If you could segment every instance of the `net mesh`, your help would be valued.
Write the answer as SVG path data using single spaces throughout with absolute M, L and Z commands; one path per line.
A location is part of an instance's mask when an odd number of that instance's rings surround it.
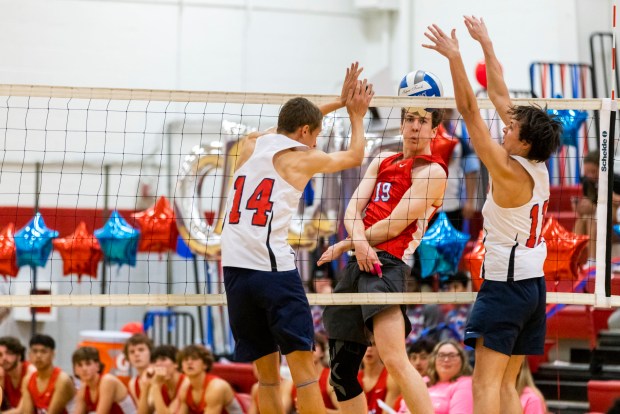
M 44 87 L 0 85 L 0 195 L 0 227 L 4 229 L 1 241 L 0 273 L 6 276 L 0 283 L 7 294 L 4 306 L 178 306 L 225 305 L 222 277 L 218 259 L 222 212 L 240 143 L 248 132 L 275 126 L 280 106 L 294 95 Z M 370 159 L 382 150 L 397 149 L 401 106 L 455 108 L 454 100 L 447 98 L 405 98 L 375 97 L 366 121 L 367 158 L 361 168 L 314 178 L 291 224 L 289 240 L 296 252 L 303 279 L 314 280 L 316 255 L 329 244 L 344 237 L 342 214 Z M 565 231 L 562 236 L 571 239 L 577 217 L 572 204 L 584 195 L 580 184 L 585 154 L 599 146 L 596 128 L 601 101 L 594 99 L 514 99 L 515 104 L 536 104 L 555 112 L 565 124 L 562 150 L 548 162 L 553 190 L 548 213 Z M 593 304 L 596 269 L 582 256 L 561 252 L 548 258 L 556 267 L 547 274 L 549 304 Z M 470 303 L 476 295 L 470 292 L 411 292 L 400 294 L 309 294 L 310 303 L 319 305 L 360 303 Z M 326 117 L 317 146 L 328 152 L 347 147 L 349 132 L 348 118 L 344 110 Z M 475 251 L 482 218 L 478 212 L 463 231 L 471 237 L 458 267 L 467 271 L 476 268 Z M 488 99 L 479 99 L 479 106 L 494 138 L 500 140 L 502 124 Z M 454 114 L 449 120 L 465 147 L 468 138 L 461 119 Z M 477 179 L 476 208 L 481 209 L 487 181 L 483 172 Z M 334 96 L 306 96 L 317 104 L 333 101 Z M 344 262 L 332 263 L 331 274 L 336 277 Z M 612 294 L 609 304 L 620 306 L 620 297 Z M 98 256 L 93 250 L 98 242 L 103 253 Z M 428 277 L 441 284 L 442 274 Z M 459 176 L 455 178 L 462 187 L 465 178 Z M 52 245 L 53 231 L 59 232 Z M 11 250 L 11 238 L 18 248 Z

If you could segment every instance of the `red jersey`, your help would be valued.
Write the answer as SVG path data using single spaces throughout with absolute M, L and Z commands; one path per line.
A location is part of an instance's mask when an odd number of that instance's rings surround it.
M 405 192 L 409 190 L 412 184 L 412 169 L 417 159 L 439 164 L 448 174 L 447 166 L 440 155 L 419 155 L 412 158 L 402 159 L 403 153 L 398 153 L 383 160 L 380 164 L 377 175 L 375 189 L 365 210 L 365 215 L 363 221 L 366 229 L 381 220 L 389 216 L 402 198 Z M 426 229 L 418 225 L 418 219 L 411 223 L 396 237 L 375 246 L 378 249 L 385 251 L 402 260 L 408 262 L 419 243 Z M 433 207 L 433 211 L 428 216 L 429 221 L 441 204 Z
M 171 404 L 172 400 L 169 395 L 168 388 L 165 382 L 161 388 L 161 392 L 163 400 L 166 406 L 168 406 Z M 173 399 L 177 395 L 185 377 L 185 375 L 181 374 L 177 383 L 173 396 Z
M 9 405 L 9 408 L 16 408 L 18 407 L 22 397 L 22 393 L 21 386 L 24 378 L 28 372 L 29 362 L 23 361 L 21 364 L 21 375 L 19 379 L 17 387 L 14 387 L 12 382 L 8 374 L 5 376 L 3 388 L 4 397 L 7 401 Z
M 130 396 L 131 394 L 133 399 L 133 395 L 131 392 L 133 386 L 133 391 L 135 391 L 136 404 L 137 404 L 140 397 L 141 392 L 139 382 L 139 376 L 138 376 L 131 378 L 127 385 L 128 390 L 130 391 Z
M 84 395 L 86 407 L 86 412 L 90 413 L 91 412 L 96 412 L 99 400 L 99 390 L 101 379 L 100 377 L 97 384 L 97 396 L 96 400 L 92 401 L 91 398 L 91 394 L 88 385 L 85 385 L 85 395 Z M 110 409 L 109 414 L 124 414 L 124 410 L 117 403 L 113 403 Z
M 376 383 L 371 390 L 365 393 L 368 409 L 368 414 L 375 414 L 382 413 L 382 409 L 378 405 L 378 401 L 379 399 L 385 402 L 387 394 L 387 379 L 388 373 L 386 368 L 383 369 Z M 358 372 L 358 381 L 363 388 L 363 371 Z
M 192 391 L 193 389 L 191 385 L 188 387 L 186 395 L 186 404 L 188 408 L 188 414 L 203 414 L 206 407 L 207 407 L 206 398 L 206 391 L 211 381 L 218 377 L 207 373 L 203 382 L 201 397 L 197 403 L 193 400 Z M 227 414 L 240 414 L 244 412 L 241 404 L 236 395 L 235 394 L 233 400 L 227 405 L 223 409 L 222 413 Z
M 330 397 L 329 389 L 328 385 L 329 383 L 330 369 L 326 367 L 324 367 L 319 378 L 319 385 L 323 401 L 326 409 L 334 409 L 336 408 L 333 403 Z
M 321 394 L 326 409 L 335 409 L 336 407 L 334 406 L 330 397 L 328 386 L 329 381 L 330 369 L 326 367 L 324 367 L 320 375 L 318 382 Z M 293 386 L 292 391 L 292 397 L 295 407 L 297 407 L 297 395 L 296 388 L 297 387 Z
M 46 414 L 52 399 L 57 379 L 61 371 L 59 367 L 55 367 L 53 370 L 47 386 L 43 392 L 39 392 L 37 385 L 38 372 L 34 372 L 28 383 L 28 390 L 32 398 L 36 414 Z M 67 410 L 63 410 L 63 414 L 67 414 Z

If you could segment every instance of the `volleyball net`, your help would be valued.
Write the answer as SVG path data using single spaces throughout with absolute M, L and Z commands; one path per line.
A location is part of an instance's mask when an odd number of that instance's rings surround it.
M 295 95 L 81 88 L 0 85 L 0 289 L 5 307 L 156 306 L 225 306 L 219 243 L 225 201 L 240 146 L 247 133 L 275 126 L 280 106 Z M 309 283 L 325 272 L 336 280 L 346 258 L 319 269 L 314 265 L 323 248 L 347 236 L 341 222 L 347 204 L 370 160 L 382 150 L 400 150 L 399 127 L 402 107 L 445 108 L 448 121 L 436 140 L 437 151 L 457 160 L 444 204 L 461 207 L 466 197 L 472 197 L 477 213 L 456 225 L 442 215 L 429 228 L 420 248 L 417 282 L 435 282 L 435 291 L 394 294 L 341 294 L 309 293 L 310 302 L 315 305 L 380 303 L 411 304 L 470 303 L 476 292 L 442 292 L 437 288 L 458 270 L 471 273 L 474 289 L 480 284 L 482 209 L 488 179 L 482 167 L 477 170 L 475 156 L 469 146 L 467 132 L 451 98 L 409 98 L 375 97 L 365 121 L 367 141 L 365 162 L 361 167 L 334 174 L 316 176 L 308 185 L 290 227 L 289 242 L 295 250 L 302 278 Z M 549 303 L 620 306 L 620 281 L 613 278 L 613 269 L 620 261 L 613 253 L 614 238 L 618 238 L 620 228 L 613 228 L 613 163 L 617 133 L 616 102 L 597 99 L 514 99 L 515 104 L 536 104 L 556 114 L 563 124 L 562 148 L 548 163 L 552 187 L 544 234 L 550 252 L 545 266 Z M 328 152 L 348 147 L 350 127 L 345 109 L 325 117 L 317 147 Z M 489 100 L 479 98 L 479 106 L 494 139 L 500 140 L 502 125 Z M 585 156 L 597 149 L 601 150 L 598 181 L 583 180 Z M 576 213 L 576 205 L 587 197 L 598 209 L 586 218 Z M 476 191 L 467 195 L 465 174 L 475 172 Z M 588 235 L 579 235 L 574 232 L 577 219 L 588 223 Z M 331 102 L 335 96 L 304 95 L 317 104 Z M 595 248 L 589 246 L 589 237 L 596 240 Z

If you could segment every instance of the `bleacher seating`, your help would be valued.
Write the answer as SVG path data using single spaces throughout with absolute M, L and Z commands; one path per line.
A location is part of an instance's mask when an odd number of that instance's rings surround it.
M 547 214 L 556 218 L 561 225 L 565 228 L 572 231 L 576 217 L 572 207 L 572 198 L 582 196 L 582 190 L 580 185 L 564 185 L 562 186 L 551 186 L 550 191 L 550 197 Z
M 215 362 L 210 373 L 220 377 L 229 382 L 236 392 L 241 393 L 250 394 L 251 392 L 252 385 L 258 381 L 253 372 L 252 364 L 246 363 L 221 363 Z
M 595 412 L 606 413 L 607 411 L 613 404 L 616 399 L 620 398 L 620 380 L 612 380 L 606 381 L 592 380 L 587 383 L 588 395 L 588 399 L 590 406 L 590 411 Z

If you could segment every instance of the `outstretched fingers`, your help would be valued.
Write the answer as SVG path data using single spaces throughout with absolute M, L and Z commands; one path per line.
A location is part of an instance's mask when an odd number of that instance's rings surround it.
M 351 90 L 355 90 L 357 81 L 360 74 L 363 70 L 363 68 L 360 68 L 358 62 L 353 62 L 350 67 L 346 69 L 346 73 L 342 88 L 340 99 L 342 104 L 345 105 L 348 97 L 350 94 Z
M 449 37 L 438 25 L 434 24 L 427 27 L 428 31 L 423 34 L 433 43 L 431 44 L 422 44 L 423 47 L 434 50 L 447 57 L 459 51 L 458 42 L 456 35 L 456 29 L 452 29 Z
M 472 15 L 473 16 L 464 16 L 464 23 L 470 35 L 474 40 L 481 41 L 485 40 L 488 36 L 488 32 L 485 24 L 482 18 L 479 19 Z

